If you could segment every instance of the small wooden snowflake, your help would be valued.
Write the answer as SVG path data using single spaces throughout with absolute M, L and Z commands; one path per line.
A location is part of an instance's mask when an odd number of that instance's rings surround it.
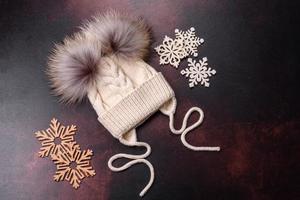
M 60 152 L 64 152 L 66 148 L 65 148 L 67 143 L 75 141 L 74 140 L 74 136 L 76 132 L 76 126 L 72 125 L 66 127 L 60 124 L 57 119 L 53 118 L 51 121 L 50 126 L 51 127 L 46 130 L 44 130 L 36 132 L 35 134 L 37 138 L 41 143 L 42 146 L 37 154 L 41 157 L 46 157 L 50 155 L 56 154 Z
M 58 182 L 59 181 L 67 180 L 76 190 L 80 185 L 81 181 L 86 177 L 94 176 L 96 174 L 91 165 L 90 161 L 93 154 L 92 150 L 80 150 L 80 147 L 75 142 L 71 142 L 66 144 L 68 151 L 64 153 L 55 154 L 51 155 L 52 161 L 56 164 L 57 168 L 56 174 L 54 176 L 54 180 Z
M 207 61 L 209 60 L 205 57 L 201 59 L 200 59 L 198 63 L 197 61 L 190 58 L 188 60 L 188 66 L 186 69 L 182 70 L 181 69 L 181 74 L 189 78 L 189 87 L 191 87 L 191 88 L 197 85 L 198 85 L 199 82 L 201 86 L 202 85 L 206 87 L 210 87 L 209 78 L 210 77 L 216 74 L 216 70 L 212 69 L 209 67 Z

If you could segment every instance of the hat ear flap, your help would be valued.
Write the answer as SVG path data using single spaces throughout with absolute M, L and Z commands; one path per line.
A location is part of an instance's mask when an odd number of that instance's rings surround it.
M 121 143 L 126 143 L 126 145 L 130 145 L 130 144 L 134 145 L 137 141 L 137 138 L 136 129 L 132 129 L 130 130 L 126 133 L 122 135 L 120 139 L 119 139 Z
M 94 84 L 100 63 L 101 57 L 101 48 L 100 44 L 94 41 L 89 40 L 82 34 L 78 33 L 71 37 L 67 37 L 61 44 L 57 44 L 53 52 L 50 56 L 47 71 L 55 95 L 60 96 L 62 101 L 66 103 L 74 103 L 83 99 L 87 94 L 89 90 Z
M 175 113 L 177 104 L 177 101 L 175 97 L 172 98 L 161 106 L 160 109 L 160 111 L 164 114 L 168 116 L 174 113 Z

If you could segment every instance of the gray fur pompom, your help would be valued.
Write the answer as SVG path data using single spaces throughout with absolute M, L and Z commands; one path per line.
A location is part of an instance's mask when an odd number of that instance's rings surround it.
M 103 56 L 113 54 L 119 57 L 132 59 L 133 58 L 144 58 L 148 51 L 150 43 L 150 36 L 149 29 L 141 18 L 134 18 L 126 14 L 121 14 L 115 11 L 110 11 L 104 14 L 99 14 L 95 16 L 92 20 L 87 23 L 82 27 L 82 31 L 89 36 L 95 37 L 98 41 L 99 40 L 102 46 Z
M 86 96 L 88 92 L 95 84 L 96 76 L 101 66 L 101 57 L 112 57 L 124 59 L 141 59 L 146 55 L 150 42 L 149 30 L 145 24 L 141 19 L 134 19 L 126 15 L 122 15 L 114 11 L 110 11 L 105 14 L 96 16 L 90 21 L 84 24 L 79 32 L 75 34 L 71 37 L 67 37 L 61 44 L 56 45 L 52 54 L 49 58 L 47 73 L 50 79 L 53 90 L 56 95 L 61 97 L 61 101 L 67 103 L 74 103 L 80 101 Z
M 100 62 L 101 56 L 101 49 L 99 43 L 90 41 L 86 39 L 83 35 L 78 33 L 71 37 L 67 37 L 62 44 L 57 45 L 49 59 L 47 73 L 50 79 L 53 90 L 56 95 L 61 97 L 61 101 L 65 103 L 74 103 L 77 101 L 81 101 L 86 95 L 91 86 L 92 88 L 95 77 L 97 73 Z

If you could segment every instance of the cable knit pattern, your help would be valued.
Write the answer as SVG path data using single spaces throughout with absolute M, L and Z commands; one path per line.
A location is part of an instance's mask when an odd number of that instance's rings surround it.
M 132 87 L 133 89 L 133 86 L 131 82 L 128 78 L 129 77 L 125 76 L 122 70 L 118 65 L 119 64 L 109 57 L 107 57 L 103 62 L 104 62 L 103 66 L 100 70 L 98 77 L 99 80 L 98 83 L 104 85 L 104 86 L 111 85 L 118 87 Z
M 113 106 L 117 103 L 122 100 L 122 98 L 132 91 L 134 88 L 134 86 L 130 79 L 124 73 L 121 67 L 115 59 L 116 58 L 104 58 L 102 64 L 103 62 L 103 67 L 100 69 L 96 80 L 97 88 L 99 88 L 100 94 L 102 96 L 103 100 L 104 108 L 106 105 L 106 109 L 108 109 Z
M 161 73 L 157 73 L 147 81 L 143 84 L 134 90 L 120 101 L 120 102 L 106 112 L 105 113 L 101 113 L 98 119 L 110 132 L 114 137 L 118 138 L 125 133 L 131 129 L 136 127 L 139 123 L 143 121 L 153 113 L 159 109 L 165 102 L 174 97 L 174 93 L 172 89 L 164 78 Z

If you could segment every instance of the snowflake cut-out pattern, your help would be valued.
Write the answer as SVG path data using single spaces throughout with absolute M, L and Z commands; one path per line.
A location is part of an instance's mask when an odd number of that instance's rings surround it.
M 184 44 L 184 50 L 185 50 L 187 54 L 197 57 L 198 55 L 198 49 L 197 51 L 198 46 L 204 43 L 204 39 L 197 37 L 195 32 L 195 28 L 193 27 L 192 26 L 189 30 L 185 31 L 179 30 L 180 29 L 175 29 L 175 32 L 176 40 L 182 40 Z
M 91 165 L 90 161 L 93 154 L 92 150 L 85 150 L 81 151 L 79 145 L 78 146 L 75 142 L 71 142 L 66 144 L 66 149 L 67 147 L 68 151 L 64 153 L 55 154 L 51 155 L 52 161 L 56 164 L 57 168 L 56 174 L 54 176 L 54 180 L 58 182 L 59 181 L 67 180 L 76 190 L 80 185 L 81 181 L 86 177 L 94 176 L 96 174 Z
M 162 44 L 155 48 L 155 49 L 160 56 L 160 64 L 169 64 L 177 68 L 182 58 L 186 57 L 188 55 L 184 48 L 184 43 L 182 40 L 178 39 L 173 40 L 173 39 L 167 36 L 165 36 L 165 37 Z
M 74 136 L 76 132 L 76 126 L 72 125 L 66 127 L 60 124 L 57 119 L 53 118 L 51 121 L 50 126 L 51 127 L 46 130 L 44 130 L 36 132 L 35 134 L 38 140 L 41 141 L 41 147 L 39 153 L 38 151 L 38 155 L 41 157 L 46 157 L 50 155 L 56 154 L 60 152 L 64 152 L 67 143 L 74 141 Z
M 197 62 L 191 58 L 188 59 L 188 66 L 186 69 L 182 70 L 181 69 L 181 74 L 185 76 L 185 77 L 189 77 L 189 87 L 193 87 L 199 83 L 201 84 L 199 85 L 204 85 L 205 87 L 209 87 L 210 83 L 209 82 L 209 77 L 216 74 L 216 70 L 212 69 L 209 66 L 208 68 L 207 58 L 205 57 L 201 59 Z

